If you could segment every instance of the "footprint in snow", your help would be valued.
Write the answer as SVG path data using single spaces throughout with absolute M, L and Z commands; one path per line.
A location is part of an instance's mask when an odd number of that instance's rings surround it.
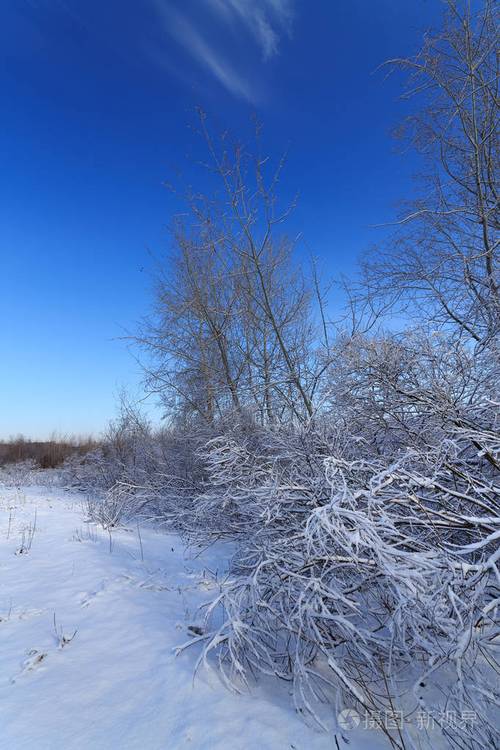
M 127 574 L 123 574 L 110 581 L 105 579 L 101 583 L 99 588 L 95 591 L 84 593 L 83 597 L 80 601 L 80 606 L 85 608 L 94 602 L 96 598 L 101 597 L 104 593 L 113 591 L 122 587 L 128 585 L 147 590 L 155 591 L 170 590 L 168 586 L 156 582 L 150 577 L 143 579 L 134 577 Z
M 130 577 L 126 575 L 122 575 L 111 580 L 107 579 L 103 579 L 96 590 L 82 594 L 83 597 L 80 601 L 80 607 L 88 607 L 96 598 L 100 597 L 105 593 L 122 585 L 126 582 L 126 579 Z
M 47 653 L 39 651 L 36 649 L 32 649 L 28 651 L 28 658 L 23 662 L 21 670 L 17 676 L 11 678 L 11 683 L 15 683 L 19 678 L 39 668 L 46 661 L 47 657 Z

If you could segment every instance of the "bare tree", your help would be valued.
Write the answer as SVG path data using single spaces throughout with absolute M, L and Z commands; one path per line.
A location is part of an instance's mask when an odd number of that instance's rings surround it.
M 416 307 L 423 307 L 430 324 L 451 328 L 477 343 L 491 341 L 498 332 L 500 316 L 498 242 L 499 217 L 498 196 L 498 29 L 496 4 L 488 0 L 474 13 L 471 4 L 449 0 L 444 31 L 426 35 L 421 51 L 413 58 L 400 58 L 389 61 L 391 68 L 409 72 L 409 83 L 405 97 L 423 100 L 417 112 L 409 117 L 400 132 L 427 158 L 430 167 L 424 179 L 422 195 L 408 209 L 398 222 L 399 230 L 387 253 L 373 255 L 365 267 L 363 299 L 389 299 L 414 316 Z
M 283 233 L 282 227 L 292 208 L 292 204 L 279 212 L 276 190 L 283 162 L 267 177 L 267 159 L 250 153 L 240 144 L 228 145 L 226 136 L 216 143 L 207 128 L 205 115 L 200 112 L 200 127 L 210 155 L 210 168 L 223 190 L 213 195 L 188 193 L 188 218 L 174 227 L 174 251 L 168 262 L 160 268 L 156 298 L 156 312 L 137 339 L 154 354 L 154 365 L 147 374 L 150 387 L 160 393 L 178 411 L 179 406 L 209 422 L 230 410 L 238 414 L 250 409 L 262 423 L 278 421 L 285 416 L 304 421 L 313 415 L 314 357 L 311 293 L 303 275 L 293 259 L 293 245 Z

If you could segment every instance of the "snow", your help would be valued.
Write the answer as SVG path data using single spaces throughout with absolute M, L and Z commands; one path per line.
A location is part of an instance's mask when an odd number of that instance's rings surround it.
M 250 693 L 236 694 L 227 690 L 214 673 L 203 668 L 192 679 L 200 648 L 196 644 L 176 655 L 176 648 L 190 639 L 189 626 L 200 624 L 198 606 L 215 595 L 231 549 L 219 543 L 197 556 L 190 555 L 178 537 L 150 528 L 141 528 L 142 554 L 137 527 L 119 529 L 110 534 L 85 520 L 80 496 L 56 488 L 30 487 L 20 489 L 0 489 L 0 747 L 15 750 L 95 750 L 112 748 L 150 750 L 200 749 L 320 750 L 335 747 L 335 740 L 308 727 L 292 709 L 286 684 L 272 680 L 258 685 Z M 352 749 L 385 747 L 376 732 L 350 732 Z M 34 526 L 31 549 L 25 548 Z

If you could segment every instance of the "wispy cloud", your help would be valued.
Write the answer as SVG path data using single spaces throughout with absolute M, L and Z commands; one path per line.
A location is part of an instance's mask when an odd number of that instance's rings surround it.
M 260 47 L 265 61 L 277 54 L 280 37 L 283 31 L 290 35 L 294 16 L 293 8 L 291 0 L 226 0 L 207 0 L 220 17 L 232 22 L 236 21 L 245 26 L 255 39 Z
M 209 29 L 203 27 L 193 18 L 173 6 L 171 0 L 153 0 L 165 31 L 173 38 L 232 95 L 257 104 L 260 97 L 255 82 L 251 83 L 248 77 L 243 73 L 241 57 L 236 59 L 214 41 Z M 206 0 L 205 6 L 216 25 L 231 25 L 236 33 L 246 32 L 261 51 L 262 59 L 266 61 L 278 54 L 279 41 L 282 35 L 291 33 L 293 15 L 292 0 Z
M 219 82 L 232 94 L 251 101 L 255 98 L 248 83 L 234 71 L 228 60 L 207 41 L 186 16 L 164 3 L 156 2 L 158 8 L 166 30 L 170 35 L 174 36 L 195 59 L 210 71 Z

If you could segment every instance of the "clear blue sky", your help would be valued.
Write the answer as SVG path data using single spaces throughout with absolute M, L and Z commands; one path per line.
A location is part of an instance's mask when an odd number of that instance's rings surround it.
M 0 30 L 0 81 L 3 100 L 0 145 L 0 438 L 17 433 L 43 438 L 53 430 L 74 433 L 99 432 L 114 414 L 116 393 L 123 385 L 139 395 L 141 372 L 120 336 L 149 310 L 152 260 L 148 251 L 158 255 L 168 247 L 167 226 L 178 205 L 163 185 L 197 148 L 190 130 L 195 105 L 201 105 L 218 126 L 245 133 L 254 111 L 262 122 L 270 154 L 291 145 L 285 188 L 300 191 L 300 205 L 293 220 L 329 273 L 350 272 L 359 253 L 380 239 L 380 231 L 370 226 L 393 219 L 399 199 L 409 195 L 416 159 L 398 152 L 389 134 L 404 114 L 399 81 L 373 71 L 387 57 L 415 53 L 425 29 L 440 22 L 441 0 L 105 0 L 3 0 Z

